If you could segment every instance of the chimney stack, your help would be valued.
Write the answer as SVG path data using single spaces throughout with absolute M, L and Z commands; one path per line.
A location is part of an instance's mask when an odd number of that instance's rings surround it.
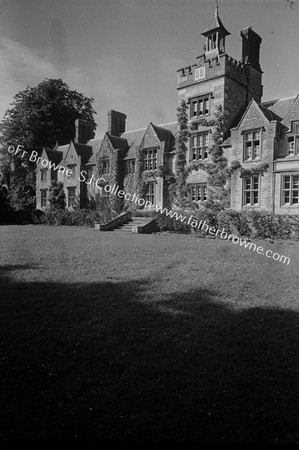
M 262 41 L 261 37 L 253 31 L 251 27 L 247 27 L 241 31 L 242 43 L 242 62 L 245 64 L 250 64 L 257 69 L 261 71 L 259 60 L 260 54 L 260 45 Z
M 86 144 L 89 140 L 94 138 L 95 135 L 94 130 L 95 126 L 94 123 L 86 120 L 81 119 L 77 119 L 75 122 L 75 137 L 74 142 L 77 143 Z
M 113 136 L 119 136 L 126 131 L 126 120 L 127 116 L 123 113 L 117 111 L 111 110 L 107 112 L 108 120 L 108 133 Z

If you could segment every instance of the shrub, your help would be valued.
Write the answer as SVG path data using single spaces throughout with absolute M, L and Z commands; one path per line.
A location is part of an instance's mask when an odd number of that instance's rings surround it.
M 66 206 L 66 200 L 65 193 L 63 187 L 63 183 L 61 182 L 52 181 L 51 188 L 50 186 L 49 193 L 49 202 L 52 209 L 60 209 L 64 210 Z
M 160 231 L 168 231 L 187 234 L 190 232 L 191 228 L 187 223 L 184 223 L 179 220 L 178 219 L 177 221 L 175 217 L 166 216 L 165 214 L 160 213 L 156 213 L 155 216 L 157 225 Z M 183 213 L 181 212 L 177 213 L 183 215 Z
M 30 218 L 30 222 L 33 224 L 39 224 L 43 223 L 44 215 L 45 215 L 44 211 L 42 211 L 38 209 L 31 211 Z
M 237 211 L 230 209 L 224 210 L 219 212 L 217 216 L 218 222 L 218 227 L 222 229 L 223 228 L 229 233 L 237 235 L 249 237 L 252 233 L 248 220 L 247 216 Z
M 251 223 L 252 237 L 266 239 L 264 238 L 277 239 L 282 239 L 291 238 L 292 228 L 290 221 L 287 217 L 270 214 L 264 211 L 252 211 L 247 213 L 248 214 L 248 218 Z
M 192 216 L 198 221 L 197 227 L 191 227 L 195 232 L 198 237 L 202 237 L 206 235 L 207 233 L 206 229 L 201 229 L 204 223 L 210 228 L 211 227 L 218 228 L 218 225 L 217 214 L 214 210 L 210 209 L 202 209 L 204 210 L 196 211 L 192 212 Z M 199 225 L 201 221 L 201 225 L 199 227 Z
M 35 212 L 34 216 L 36 219 L 35 223 L 40 223 L 45 225 L 49 225 L 80 226 L 88 226 L 93 227 L 95 223 L 106 223 L 116 216 L 112 214 L 111 211 L 107 210 L 99 212 L 93 210 L 81 209 L 73 210 L 73 211 L 58 209 L 53 209 L 49 208 L 43 212 L 41 211 L 42 214 Z

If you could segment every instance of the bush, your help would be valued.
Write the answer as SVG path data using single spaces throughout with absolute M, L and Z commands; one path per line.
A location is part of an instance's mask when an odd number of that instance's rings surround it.
M 219 212 L 217 216 L 219 229 L 224 228 L 226 232 L 237 235 L 249 237 L 252 233 L 247 217 L 243 213 L 230 209 L 224 210 Z
M 290 238 L 292 233 L 292 227 L 289 218 L 286 216 L 281 216 L 270 214 L 264 211 L 256 212 L 258 211 L 252 211 L 247 213 L 248 219 L 251 223 L 252 237 L 264 239 L 268 238 L 273 239 L 283 239 Z
M 42 211 L 38 209 L 31 211 L 30 216 L 30 222 L 33 224 L 41 224 L 43 221 L 45 215 L 44 211 Z
M 35 221 L 31 223 L 40 223 L 46 225 L 52 225 L 59 226 L 57 225 L 72 226 L 88 226 L 93 227 L 97 223 L 105 223 L 110 221 L 114 217 L 110 211 L 106 210 L 102 212 L 98 212 L 93 210 L 79 209 L 71 211 L 67 210 L 57 209 L 48 209 L 43 212 L 37 213 L 38 210 L 36 210 L 34 215 Z
M 191 231 L 191 226 L 178 220 L 177 221 L 175 217 L 166 216 L 165 214 L 160 213 L 156 213 L 155 216 L 157 225 L 160 231 L 167 231 L 181 233 L 187 234 Z M 184 215 L 183 211 L 178 213 Z

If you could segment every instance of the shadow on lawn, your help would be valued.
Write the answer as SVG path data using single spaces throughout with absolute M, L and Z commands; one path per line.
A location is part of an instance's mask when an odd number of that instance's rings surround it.
M 296 379 L 295 354 L 298 335 L 295 330 L 298 322 L 295 312 L 260 308 L 235 311 L 213 300 L 215 293 L 207 291 L 190 291 L 176 297 L 165 297 L 160 301 L 145 299 L 144 294 L 150 295 L 150 283 L 142 280 L 85 284 L 26 283 L 13 280 L 13 270 L 20 270 L 20 266 L 0 267 L 1 311 L 1 441 L 25 440 L 134 441 L 257 442 L 292 442 L 295 436 L 296 398 Z

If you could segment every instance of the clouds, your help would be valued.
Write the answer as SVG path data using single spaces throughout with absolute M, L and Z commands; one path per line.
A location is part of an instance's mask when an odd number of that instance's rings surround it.
M 9 106 L 12 101 L 14 96 L 18 91 L 23 90 L 28 86 L 35 86 L 45 78 L 61 78 L 63 75 L 70 80 L 78 81 L 82 76 L 80 69 L 74 67 L 61 72 L 48 56 L 44 56 L 39 52 L 33 49 L 7 38 L 2 37 L 0 40 L 0 58 L 1 62 L 0 79 L 1 92 L 0 113 L 1 119 L 5 111 Z
M 23 90 L 28 86 L 35 86 L 45 78 L 62 78 L 70 87 L 96 99 L 94 107 L 96 111 L 102 110 L 105 115 L 108 109 L 115 108 L 124 108 L 125 104 L 128 100 L 129 94 L 127 88 L 130 78 L 130 67 L 120 58 L 116 59 L 109 56 L 104 56 L 100 57 L 96 60 L 92 60 L 90 66 L 82 67 L 67 65 L 66 62 L 62 64 L 61 56 L 67 52 L 65 45 L 61 53 L 55 58 L 55 49 L 51 46 L 46 54 L 7 38 L 2 37 L 0 40 L 0 59 L 1 63 L 0 76 L 1 95 L 0 96 L 0 115 L 1 119 L 18 91 Z

